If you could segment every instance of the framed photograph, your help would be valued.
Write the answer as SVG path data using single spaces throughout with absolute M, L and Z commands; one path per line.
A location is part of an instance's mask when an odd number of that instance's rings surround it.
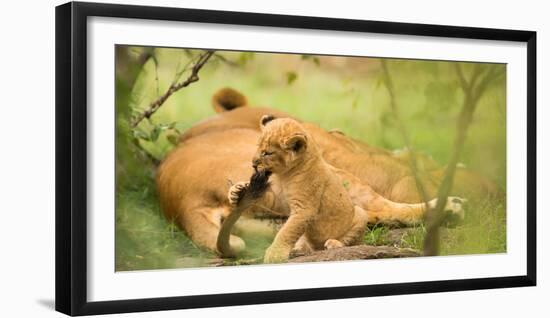
M 56 7 L 56 310 L 71 315 L 85 315 L 481 289 L 536 285 L 535 125 L 536 107 L 536 32 L 526 31 L 172 8 L 72 2 Z

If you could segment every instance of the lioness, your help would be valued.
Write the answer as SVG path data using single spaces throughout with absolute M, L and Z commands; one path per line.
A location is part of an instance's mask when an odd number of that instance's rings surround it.
M 254 172 L 250 163 L 256 151 L 257 142 L 261 134 L 258 123 L 263 115 L 271 114 L 278 118 L 288 118 L 292 116 L 273 109 L 247 106 L 245 97 L 232 89 L 224 89 L 214 95 L 213 102 L 215 109 L 222 111 L 218 115 L 196 124 L 181 135 L 179 144 L 164 159 L 157 171 L 157 185 L 161 207 L 166 217 L 179 225 L 196 245 L 217 252 L 216 243 L 221 222 L 228 216 L 231 208 L 227 195 L 232 181 L 247 180 Z M 397 203 L 392 201 L 409 202 L 421 202 L 407 162 L 388 151 L 370 146 L 337 132 L 328 132 L 313 124 L 298 121 L 316 142 L 321 155 L 328 164 L 332 165 L 350 194 L 353 203 L 368 211 L 368 222 L 412 224 L 422 222 L 425 209 L 424 204 Z M 230 235 L 231 250 L 240 251 L 245 248 L 244 241 L 239 237 L 248 233 L 274 235 L 274 229 L 263 221 L 254 219 L 255 215 L 287 217 L 290 212 L 289 203 L 275 177 L 266 194 L 248 217 L 241 218 L 235 225 L 234 235 Z M 458 169 L 452 194 L 466 197 L 494 195 L 499 192 L 491 182 L 465 169 Z M 441 179 L 442 169 L 423 171 L 421 176 L 429 196 L 433 197 Z M 448 210 L 451 215 L 462 216 L 461 203 L 448 201 Z

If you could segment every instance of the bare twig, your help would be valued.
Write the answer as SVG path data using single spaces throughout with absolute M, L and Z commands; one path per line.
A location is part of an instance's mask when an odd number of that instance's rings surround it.
M 160 88 L 158 72 L 159 65 L 158 60 L 154 54 L 153 54 L 152 58 L 155 66 L 155 73 L 156 91 L 156 95 L 157 97 L 160 96 Z
M 455 68 L 459 82 L 464 93 L 470 89 L 470 86 L 467 80 L 466 79 L 462 69 L 458 64 L 456 68 Z
M 462 109 L 457 123 L 455 139 L 450 159 L 446 169 L 438 191 L 436 208 L 428 211 L 427 220 L 426 234 L 424 242 L 424 254 L 431 256 L 439 254 L 439 228 L 444 220 L 445 216 L 443 212 L 446 202 L 451 190 L 456 169 L 466 138 L 468 129 L 470 125 L 477 105 L 479 100 L 491 82 L 500 76 L 498 68 L 490 65 L 488 70 L 480 64 L 476 64 L 468 82 L 462 69 L 461 65 L 457 63 L 455 69 L 464 94 L 464 99 Z
M 191 69 L 193 67 L 190 65 L 193 65 L 197 63 L 200 57 L 200 55 L 197 57 L 191 55 L 193 54 L 189 53 L 185 54 L 190 58 L 182 69 L 180 69 L 181 59 L 178 59 L 178 64 L 176 68 L 176 73 L 173 79 L 171 84 L 174 84 L 178 82 L 183 74 Z
M 207 51 L 200 55 L 193 67 L 189 76 L 185 81 L 178 83 L 174 82 L 163 95 L 149 105 L 149 107 L 143 112 L 137 116 L 131 124 L 132 128 L 136 127 L 143 119 L 151 117 L 163 104 L 170 96 L 179 90 L 190 85 L 191 84 L 198 81 L 199 79 L 198 73 L 214 53 L 214 51 Z
M 418 191 L 421 199 L 425 204 L 426 209 L 430 208 L 428 204 L 429 199 L 426 192 L 424 185 L 418 173 L 416 153 L 413 148 L 408 132 L 401 118 L 398 106 L 396 100 L 394 92 L 394 85 L 391 77 L 389 72 L 386 60 L 382 59 L 381 64 L 384 75 L 384 82 L 389 94 L 390 98 L 390 104 L 397 123 L 398 127 L 406 146 L 410 153 L 410 160 L 409 160 L 411 172 L 412 172 L 416 185 Z
M 240 66 L 239 64 L 235 62 L 228 59 L 222 55 L 220 54 L 214 54 L 214 58 L 215 57 L 224 63 L 225 63 L 232 67 L 236 67 Z

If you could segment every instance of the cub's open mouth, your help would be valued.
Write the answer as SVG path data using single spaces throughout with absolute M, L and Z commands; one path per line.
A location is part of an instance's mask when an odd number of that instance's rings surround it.
M 255 174 L 256 176 L 257 177 L 264 176 L 267 178 L 269 178 L 270 177 L 272 173 L 270 170 L 266 169 L 265 169 L 260 168 L 259 170 L 257 165 L 253 165 L 254 173 L 253 178 Z M 252 177 L 251 180 L 252 182 Z

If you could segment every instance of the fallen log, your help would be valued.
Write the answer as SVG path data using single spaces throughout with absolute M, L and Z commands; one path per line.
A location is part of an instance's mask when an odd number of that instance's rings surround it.
M 356 246 L 337 248 L 328 250 L 316 251 L 307 255 L 292 255 L 288 262 L 293 263 L 332 261 L 358 260 L 367 259 L 399 258 L 410 257 L 417 257 L 423 255 L 417 250 L 406 248 L 401 248 L 390 246 L 381 246 L 360 245 Z M 210 266 L 226 266 L 263 264 L 263 258 L 250 258 L 230 259 L 216 258 L 209 262 Z
M 316 251 L 310 254 L 302 256 L 298 256 L 289 260 L 290 263 L 318 262 L 321 261 L 338 261 L 351 260 L 372 259 L 393 258 L 414 257 L 421 256 L 420 252 L 416 250 L 407 248 L 400 248 L 388 246 L 381 246 L 359 245 L 355 246 L 345 247 L 319 251 Z

